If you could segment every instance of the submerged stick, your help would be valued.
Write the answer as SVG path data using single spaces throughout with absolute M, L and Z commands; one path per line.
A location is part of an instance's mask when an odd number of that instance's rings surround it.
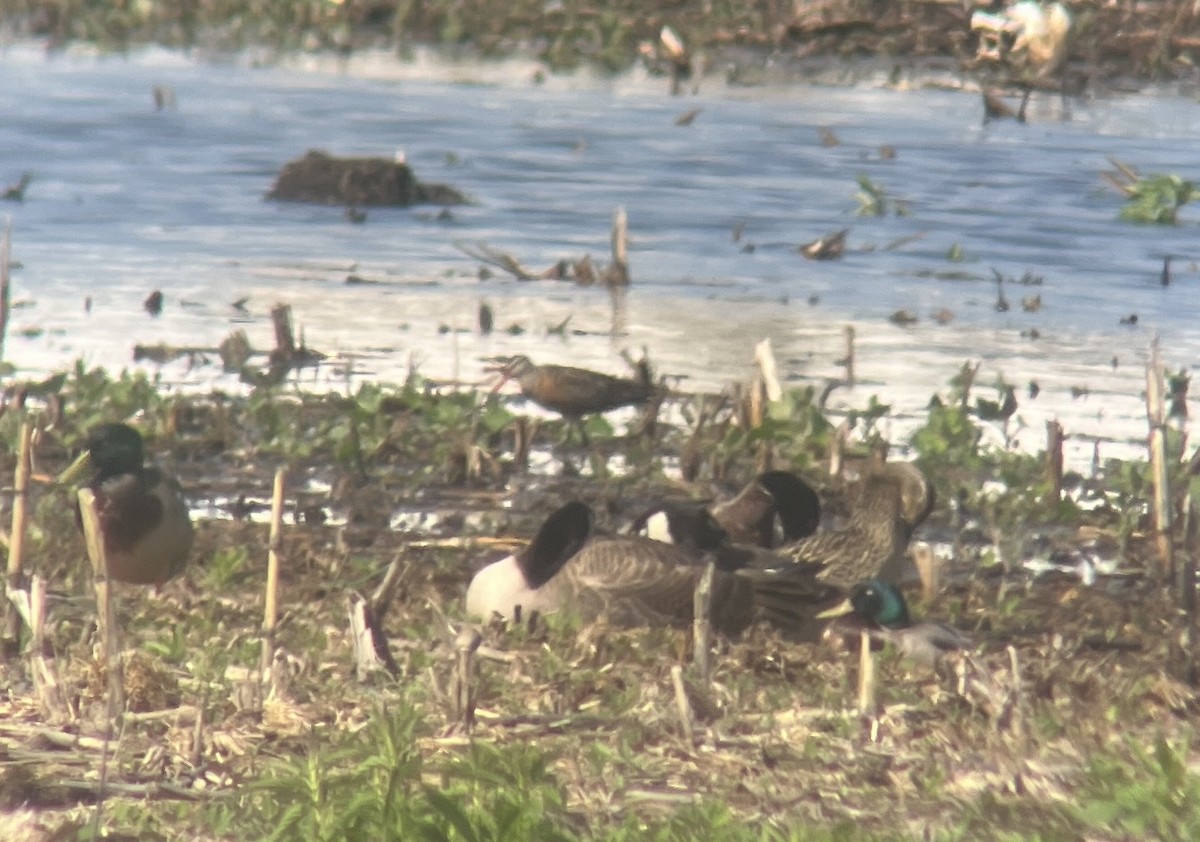
M 606 281 L 610 287 L 627 287 L 630 283 L 628 259 L 628 218 L 624 207 L 619 205 L 614 212 L 611 239 L 612 263 L 608 270 Z
M 14 494 L 11 529 L 9 539 L 7 570 L 7 588 L 10 593 L 21 590 L 23 577 L 23 546 L 26 532 L 28 487 L 31 461 L 29 452 L 32 433 L 32 423 L 27 420 L 21 424 L 17 453 L 17 463 L 14 480 Z M 5 628 L 3 644 L 4 658 L 14 657 L 20 649 L 20 617 L 13 602 L 5 600 Z
M 844 334 L 846 349 L 845 356 L 842 361 L 846 372 L 846 383 L 849 388 L 853 388 L 856 382 L 855 363 L 855 342 L 856 332 L 853 325 L 846 325 L 844 328 Z
M 710 676 L 711 622 L 712 592 L 716 567 L 715 562 L 710 561 L 706 566 L 694 593 L 693 609 L 694 613 L 693 630 L 694 641 L 693 658 L 700 681 L 708 683 Z
M 274 480 L 271 521 L 269 535 L 267 576 L 264 605 L 263 642 L 261 662 L 261 672 L 264 681 L 269 674 L 273 659 L 275 632 L 278 613 L 277 607 L 283 504 L 287 469 L 282 467 L 277 470 Z
M 1147 390 L 1147 415 L 1149 426 L 1149 446 L 1153 488 L 1153 497 L 1157 545 L 1160 561 L 1160 578 L 1170 578 L 1174 570 L 1171 534 L 1171 512 L 1169 474 L 1166 450 L 1166 432 L 1164 394 L 1164 375 L 1157 340 L 1152 343 L 1146 374 Z

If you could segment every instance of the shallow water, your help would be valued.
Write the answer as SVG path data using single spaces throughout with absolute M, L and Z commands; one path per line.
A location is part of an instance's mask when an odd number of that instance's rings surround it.
M 1200 116 L 1192 102 L 1164 95 L 1073 102 L 1065 115 L 1056 97 L 1034 99 L 1030 124 L 982 123 L 978 95 L 954 90 L 896 90 L 877 85 L 738 88 L 707 80 L 697 95 L 671 99 L 663 81 L 634 73 L 619 78 L 553 77 L 537 85 L 533 62 L 456 66 L 367 54 L 345 62 L 308 58 L 260 68 L 248 57 L 207 63 L 157 49 L 112 58 L 18 43 L 0 50 L 0 183 L 35 174 L 25 202 L 0 206 L 12 219 L 16 311 L 5 354 L 29 376 L 61 367 L 79 357 L 114 368 L 130 365 L 134 343 L 214 346 L 237 326 L 261 349 L 273 342 L 267 311 L 278 301 L 289 303 L 310 347 L 351 359 L 356 376 L 398 381 L 411 364 L 432 377 L 480 381 L 484 356 L 515 352 L 623 373 L 619 350 L 645 348 L 661 372 L 683 376 L 683 387 L 714 390 L 749 374 L 754 343 L 770 336 L 786 381 L 817 382 L 840 376 L 844 325 L 856 328 L 858 387 L 833 392 L 833 406 L 864 407 L 872 394 L 895 405 L 891 436 L 901 441 L 920 420 L 925 402 L 969 360 L 982 360 L 978 394 L 990 398 L 1000 376 L 1018 388 L 1021 445 L 1040 447 L 1048 417 L 1064 421 L 1071 464 L 1086 467 L 1098 436 L 1102 455 L 1141 454 L 1143 362 L 1152 336 L 1160 334 L 1169 367 L 1191 367 L 1200 341 L 1191 312 L 1195 226 L 1138 227 L 1118 222 L 1119 197 L 1098 178 L 1110 154 L 1146 172 L 1189 173 Z M 401 148 L 421 180 L 452 183 L 476 201 L 440 221 L 434 208 L 370 209 L 365 225 L 349 224 L 340 208 L 270 203 L 262 199 L 282 164 L 309 149 L 389 157 Z M 623 336 L 612 340 L 607 293 L 551 282 L 484 281 L 456 242 L 485 242 L 538 269 L 585 252 L 605 262 L 611 213 L 620 205 L 629 211 L 633 283 Z M 865 218 L 854 215 L 859 172 L 905 203 L 908 215 Z M 841 261 L 807 262 L 794 246 L 849 226 L 848 252 Z M 233 387 L 214 365 L 189 369 L 182 361 L 162 368 L 166 381 L 188 388 Z M 500 328 L 519 322 L 524 334 L 480 336 L 471 330 L 480 301 L 490 302 Z M 997 313 L 993 268 L 1008 277 L 1039 276 L 1041 286 L 1005 286 L 1011 309 Z M 156 112 L 150 90 L 157 84 L 173 87 L 179 107 Z M 300 378 L 321 388 L 344 382 L 338 366 Z M 167 297 L 163 316 L 151 319 L 140 303 L 155 288 Z M 1176 255 L 1174 284 L 1164 289 L 1158 277 L 1164 254 Z M 545 328 L 567 318 L 586 335 L 548 336 Z M 905 329 L 886 320 L 903 307 L 921 318 Z M 675 117 L 691 107 L 704 109 L 690 127 L 675 126 Z M 1025 313 L 1020 299 L 1039 293 L 1043 308 Z M 841 144 L 821 146 L 820 128 L 831 128 Z M 946 326 L 928 317 L 943 307 L 956 315 Z M 1036 401 L 1026 397 L 1030 379 L 1041 387 Z M 895 160 L 880 158 L 884 143 L 897 149 Z M 376 283 L 346 285 L 350 273 Z M 246 297 L 248 313 L 230 306 Z M 1118 324 L 1136 312 L 1136 327 Z

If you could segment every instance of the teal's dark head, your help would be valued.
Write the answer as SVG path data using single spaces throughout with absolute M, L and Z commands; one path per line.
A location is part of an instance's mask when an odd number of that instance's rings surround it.
M 896 630 L 910 627 L 912 623 L 905 598 L 894 585 L 879 579 L 871 579 L 857 585 L 852 589 L 849 599 L 854 614 L 862 619 L 874 622 L 885 628 Z
M 141 436 L 134 428 L 122 423 L 105 423 L 92 428 L 87 435 L 84 452 L 59 478 L 59 483 L 70 483 L 85 475 L 89 476 L 89 483 L 97 483 L 116 476 L 138 472 L 143 468 L 145 457 L 144 445 Z

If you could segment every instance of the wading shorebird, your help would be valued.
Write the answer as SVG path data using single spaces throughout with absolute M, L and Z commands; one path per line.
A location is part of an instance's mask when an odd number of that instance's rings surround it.
M 625 379 L 587 369 L 550 364 L 536 365 L 527 356 L 520 355 L 507 358 L 493 370 L 501 374 L 501 379 L 491 391 L 496 393 L 508 380 L 516 380 L 524 396 L 546 409 L 560 414 L 568 424 L 568 438 L 572 428 L 578 428 L 586 444 L 587 439 L 582 424 L 583 417 L 627 406 L 645 404 L 659 392 L 658 388 L 646 377 L 639 379 Z

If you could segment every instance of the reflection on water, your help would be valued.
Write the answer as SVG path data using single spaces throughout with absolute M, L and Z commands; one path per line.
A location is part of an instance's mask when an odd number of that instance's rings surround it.
M 429 376 L 477 381 L 486 355 L 519 353 L 624 373 L 618 350 L 646 348 L 661 372 L 681 375 L 683 386 L 714 390 L 748 373 L 755 341 L 770 336 L 786 380 L 809 383 L 840 376 L 844 324 L 856 325 L 859 386 L 832 393 L 835 407 L 865 406 L 872 394 L 896 406 L 891 435 L 900 440 L 920 420 L 925 403 L 968 359 L 984 361 L 977 382 L 984 395 L 1000 376 L 1018 389 L 1021 445 L 1040 447 L 1050 417 L 1064 421 L 1072 466 L 1087 466 L 1095 437 L 1140 445 L 1145 429 L 1140 398 L 1147 344 L 1158 333 L 1171 367 L 1190 366 L 1200 343 L 1188 306 L 1196 278 L 1192 228 L 1134 227 L 1117 222 L 1118 199 L 1098 179 L 1109 154 L 1144 170 L 1189 174 L 1199 121 L 1194 105 L 1163 96 L 1076 103 L 1063 122 L 1057 101 L 1035 101 L 1030 124 L 982 123 L 978 98 L 964 92 L 804 87 L 741 90 L 707 83 L 698 97 L 669 99 L 660 80 L 552 77 L 539 87 L 530 62 L 451 68 L 363 55 L 346 64 L 260 68 L 237 62 L 204 65 L 156 49 L 125 58 L 45 53 L 35 44 L 0 51 L 1 182 L 34 173 L 25 202 L 0 208 L 13 219 L 16 311 L 7 356 L 30 375 L 79 358 L 113 367 L 128 365 L 134 342 L 215 346 L 234 326 L 246 328 L 256 348 L 272 343 L 267 311 L 278 301 L 289 302 L 310 346 L 348 359 L 363 377 L 397 380 L 413 365 Z M 349 225 L 340 208 L 272 204 L 261 199 L 282 163 L 316 146 L 341 154 L 405 155 L 422 179 L 453 184 L 477 200 L 444 221 L 428 209 L 371 209 L 364 225 Z M 606 258 L 609 220 L 617 205 L 629 210 L 633 279 L 625 336 L 611 339 L 606 293 L 545 282 L 482 279 L 455 241 L 484 241 L 535 268 L 587 253 Z M 855 217 L 859 173 L 901 202 L 907 215 Z M 806 262 L 794 247 L 843 227 L 851 228 L 842 261 Z M 168 381 L 193 388 L 230 384 L 209 367 L 190 369 L 180 362 L 163 369 Z M 1010 309 L 998 312 L 994 270 L 1009 278 L 1040 278 L 1038 287 L 1006 286 Z M 499 330 L 487 338 L 472 332 L 480 300 L 491 303 Z M 158 84 L 174 89 L 178 108 L 156 112 L 151 91 Z M 155 320 L 140 305 L 153 288 L 164 291 L 167 308 Z M 1174 284 L 1159 284 L 1162 257 L 1176 255 Z M 336 365 L 317 373 L 320 389 L 342 384 Z M 900 308 L 920 317 L 906 329 L 887 321 Z M 675 126 L 678 113 L 703 108 L 691 126 Z M 1019 301 L 1036 293 L 1042 307 L 1027 313 Z M 955 315 L 945 326 L 928 317 L 943 308 Z M 570 315 L 567 337 L 546 334 Z M 832 129 L 839 145 L 822 146 L 821 129 Z M 378 283 L 346 285 L 351 273 Z

